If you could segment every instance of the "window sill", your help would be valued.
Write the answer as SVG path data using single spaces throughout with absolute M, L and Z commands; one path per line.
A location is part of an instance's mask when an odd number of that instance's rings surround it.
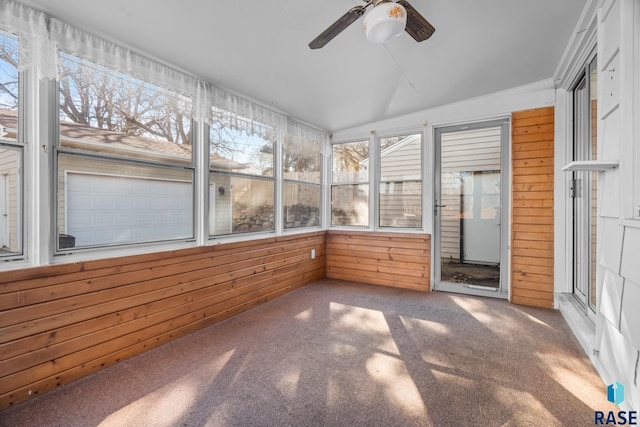
M 596 326 L 587 316 L 582 306 L 578 303 L 573 295 L 569 293 L 563 293 L 561 294 L 556 294 L 556 300 L 558 304 L 558 309 L 567 323 L 576 338 L 601 377 L 604 378 L 606 372 L 600 361 L 598 354 L 599 348 L 597 341 L 596 330 Z
M 618 161 L 611 161 L 591 160 L 589 161 L 574 161 L 566 165 L 562 169 L 562 171 L 603 171 L 611 169 L 618 167 L 619 163 Z
M 625 227 L 640 228 L 640 219 L 620 219 L 619 221 L 618 219 L 618 224 Z

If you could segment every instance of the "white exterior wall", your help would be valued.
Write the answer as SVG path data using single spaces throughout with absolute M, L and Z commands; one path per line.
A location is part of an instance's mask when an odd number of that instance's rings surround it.
M 415 134 L 393 146 L 381 152 L 380 169 L 380 181 L 395 181 L 421 180 L 422 146 L 421 134 Z M 421 223 L 422 197 L 418 194 L 394 194 L 392 183 L 386 189 L 381 186 L 380 203 L 380 224 L 388 224 L 393 223 L 399 227 L 419 228 Z M 413 191 L 417 192 L 420 185 L 413 182 L 402 183 L 403 190 L 409 192 Z M 392 194 L 383 194 L 388 191 Z
M 20 177 L 20 152 L 17 150 L 0 149 L 0 175 L 4 175 L 6 180 L 6 189 L 1 189 L 2 197 L 6 197 L 8 218 L 4 218 L 8 221 L 8 227 L 7 246 L 9 250 L 14 252 L 19 250 L 19 243 L 18 216 L 20 213 L 18 208 L 20 202 L 18 198 L 19 194 L 18 190 Z M 8 194 L 4 194 L 6 190 Z
M 640 304 L 640 221 L 631 219 L 634 213 L 626 200 L 633 200 L 634 176 L 638 178 L 638 171 L 634 170 L 633 158 L 639 155 L 640 139 L 636 122 L 638 118 L 637 94 L 640 89 L 640 69 L 637 58 L 640 54 L 639 40 L 640 28 L 640 3 L 636 0 L 606 0 L 598 11 L 598 71 L 599 103 L 598 158 L 605 160 L 622 160 L 619 168 L 598 173 L 599 202 L 598 235 L 598 277 L 599 303 L 596 325 L 596 346 L 605 382 L 620 381 L 625 387 L 625 404 L 628 409 L 640 410 L 640 312 L 638 308 Z
M 404 145 L 396 149 L 390 150 L 388 154 L 383 151 L 381 155 L 381 180 L 392 180 L 397 178 L 402 179 L 420 179 L 421 159 L 421 138 L 418 134 Z

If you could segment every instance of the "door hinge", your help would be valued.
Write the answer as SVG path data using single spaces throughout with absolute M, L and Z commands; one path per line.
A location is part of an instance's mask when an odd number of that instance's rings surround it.
M 577 198 L 581 197 L 582 186 L 581 183 L 581 179 L 571 179 L 570 184 L 570 197 L 573 198 Z

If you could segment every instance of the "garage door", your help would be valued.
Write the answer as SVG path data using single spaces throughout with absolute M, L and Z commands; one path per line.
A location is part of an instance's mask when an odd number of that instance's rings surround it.
M 141 242 L 186 238 L 193 238 L 193 193 L 191 183 L 182 181 L 67 172 L 66 176 L 65 211 L 65 233 L 75 237 L 75 247 Z

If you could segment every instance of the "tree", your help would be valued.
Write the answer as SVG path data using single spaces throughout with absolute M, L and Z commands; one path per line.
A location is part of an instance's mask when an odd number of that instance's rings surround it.
M 0 108 L 13 110 L 17 110 L 18 106 L 18 43 L 16 38 L 0 32 Z
M 369 157 L 369 146 L 368 141 L 339 144 L 333 145 L 333 154 L 334 170 L 348 172 L 357 172 L 361 170 L 363 166 L 362 162 Z
M 59 84 L 61 117 L 72 122 L 107 130 L 183 144 L 191 144 L 190 120 L 191 112 L 191 101 L 181 95 L 169 92 L 149 83 L 61 53 L 60 60 L 60 79 Z
M 210 120 L 210 152 L 217 155 L 228 159 L 236 163 L 234 169 L 249 174 L 268 176 L 273 176 L 275 129 L 272 127 L 225 110 L 214 108 Z

